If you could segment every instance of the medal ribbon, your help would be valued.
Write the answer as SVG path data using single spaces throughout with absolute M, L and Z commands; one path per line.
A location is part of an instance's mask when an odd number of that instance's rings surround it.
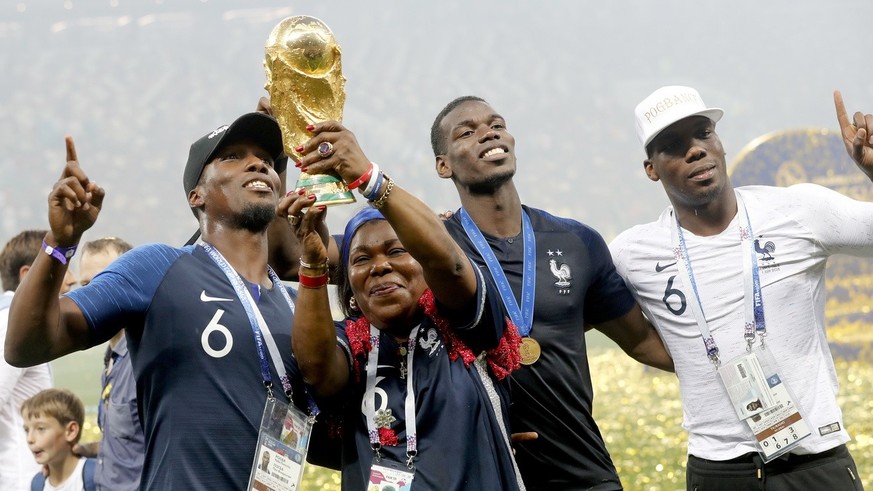
M 747 342 L 747 350 L 751 350 L 756 333 L 761 336 L 762 347 L 766 329 L 764 316 L 762 287 L 760 282 L 759 269 L 753 239 L 753 234 L 749 215 L 739 192 L 735 192 L 737 201 L 738 212 L 746 226 L 738 226 L 739 235 L 743 249 L 744 289 L 744 311 L 745 315 L 744 338 Z M 673 231 L 674 255 L 680 267 L 681 277 L 685 284 L 691 287 L 694 300 L 689 302 L 694 316 L 702 335 L 708 357 L 716 367 L 720 364 L 718 356 L 719 350 L 707 324 L 681 226 L 674 210 Z
M 264 380 L 264 384 L 268 389 L 268 396 L 272 399 L 272 379 L 265 349 L 265 345 L 274 363 L 284 391 L 290 403 L 293 392 L 282 358 L 269 328 L 241 277 L 230 265 L 220 252 L 209 244 L 204 242 L 201 245 L 213 261 L 218 265 L 232 285 L 248 317 L 255 340 L 256 348 L 260 363 L 261 374 Z M 294 315 L 294 304 L 284 286 L 272 268 L 268 265 L 267 270 L 275 288 L 280 290 Z
M 526 212 L 522 209 L 522 233 L 524 248 L 523 276 L 520 308 L 503 270 L 493 251 L 484 236 L 465 210 L 460 208 L 459 213 L 460 219 L 465 232 L 484 261 L 499 291 L 508 314 L 523 338 L 529 336 L 532 327 L 536 277 L 536 267 L 535 263 L 536 247 L 535 237 L 530 220 Z
M 370 331 L 371 350 L 368 355 L 366 370 L 367 379 L 364 400 L 370 403 L 364 405 L 364 410 L 371 446 L 375 453 L 378 462 L 381 458 L 380 450 L 381 446 L 378 429 L 375 420 L 377 372 L 378 366 L 378 357 L 380 345 L 380 331 L 371 324 Z M 404 407 L 405 414 L 407 458 L 406 466 L 411 470 L 414 466 L 413 461 L 417 454 L 417 437 L 415 395 L 413 380 L 413 364 L 419 326 L 412 329 L 406 342 L 407 348 L 406 356 L 407 360 L 406 393 Z M 383 402 L 387 405 L 387 399 Z

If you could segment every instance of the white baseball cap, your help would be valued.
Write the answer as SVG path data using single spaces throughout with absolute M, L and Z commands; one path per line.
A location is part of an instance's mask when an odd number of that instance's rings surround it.
M 662 131 L 672 124 L 687 117 L 699 115 L 707 117 L 714 122 L 719 121 L 725 112 L 720 108 L 707 108 L 697 90 L 683 86 L 665 86 L 656 90 L 635 107 L 635 125 L 638 136 L 644 148 Z

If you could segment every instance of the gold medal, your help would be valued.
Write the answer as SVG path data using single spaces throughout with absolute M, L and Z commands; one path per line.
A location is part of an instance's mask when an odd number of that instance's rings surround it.
M 524 365 L 531 365 L 538 361 L 541 354 L 541 348 L 538 342 L 531 337 L 523 337 L 519 348 L 520 358 L 520 363 Z

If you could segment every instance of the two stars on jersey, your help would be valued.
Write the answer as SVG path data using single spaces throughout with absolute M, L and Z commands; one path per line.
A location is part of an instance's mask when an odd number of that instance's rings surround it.
M 553 284 L 557 287 L 559 295 L 569 295 L 570 291 L 572 275 L 569 265 L 565 263 L 558 265 L 556 257 L 562 257 L 563 253 L 560 249 L 553 251 L 549 249 L 546 254 L 551 258 L 549 261 L 550 271 L 557 281 Z

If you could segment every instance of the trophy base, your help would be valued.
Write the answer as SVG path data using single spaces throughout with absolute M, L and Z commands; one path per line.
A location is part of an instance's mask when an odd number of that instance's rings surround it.
M 295 185 L 295 189 L 302 188 L 306 190 L 306 194 L 315 194 L 316 198 L 315 205 L 329 206 L 353 203 L 356 202 L 355 196 L 343 181 L 332 175 L 312 175 L 305 173 L 301 173 Z
M 316 205 L 321 205 L 328 206 L 348 204 L 356 202 L 356 198 L 349 192 L 345 193 L 332 193 L 321 195 L 316 192 Z

